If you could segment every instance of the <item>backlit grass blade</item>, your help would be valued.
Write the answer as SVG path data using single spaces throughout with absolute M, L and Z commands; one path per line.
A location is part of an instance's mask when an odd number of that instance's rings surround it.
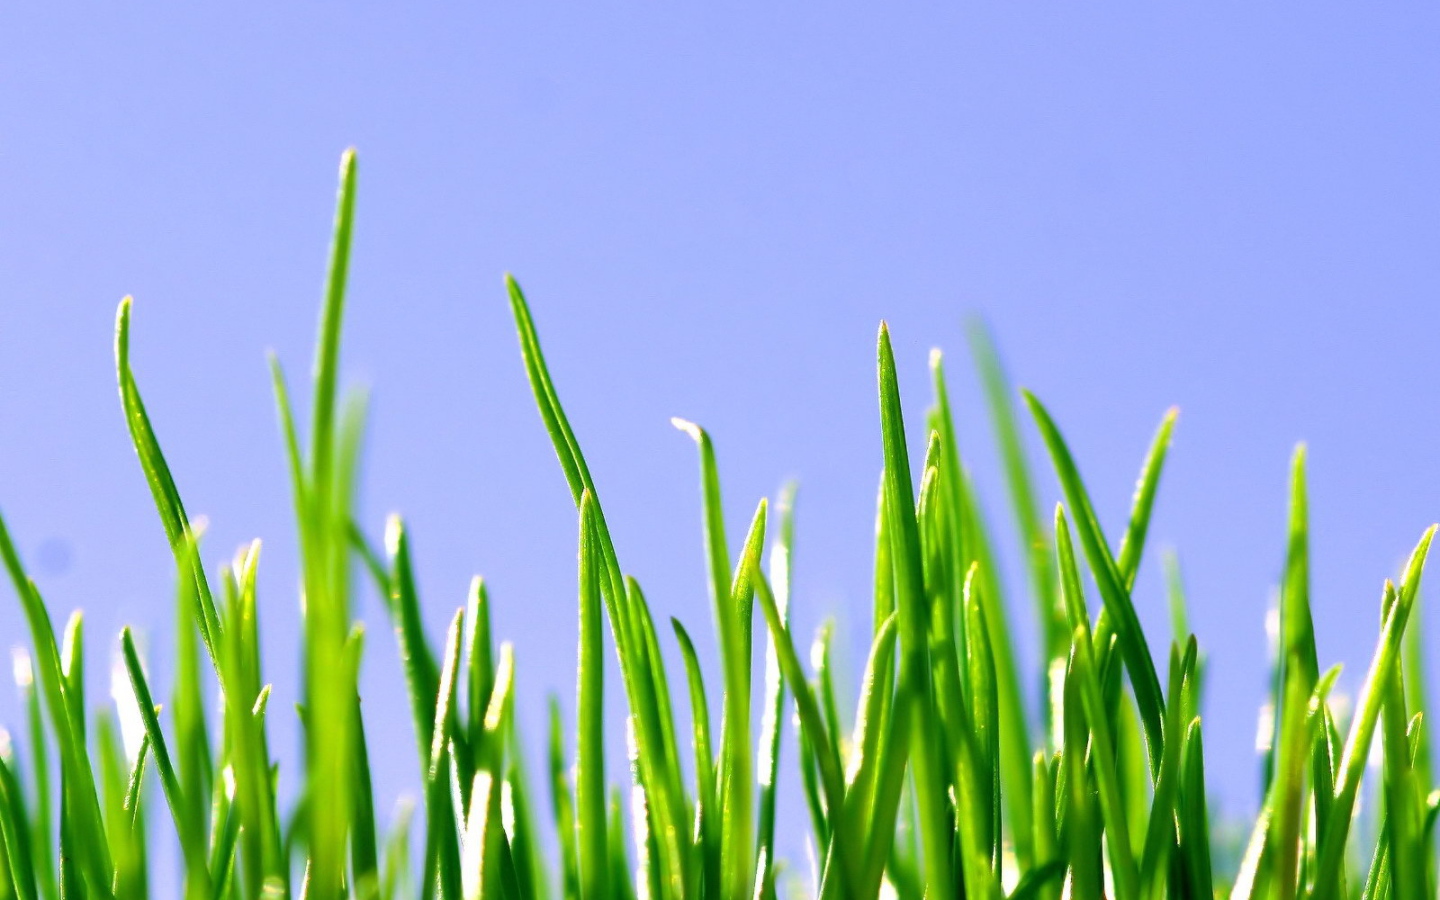
M 1281 686 L 1276 750 L 1274 819 L 1269 834 L 1280 896 L 1293 896 L 1298 873 L 1305 788 L 1305 768 L 1316 745 L 1305 726 L 1309 716 L 1306 706 L 1319 675 L 1309 600 L 1307 499 L 1305 481 L 1305 449 L 1303 444 L 1296 448 L 1292 464 L 1290 513 L 1285 569 L 1280 602 L 1281 642 L 1280 646 Z
M 1197 898 L 1209 898 L 1214 896 L 1212 873 L 1210 821 L 1207 806 L 1202 733 L 1200 719 L 1191 720 L 1186 733 L 1181 766 L 1182 785 L 1178 793 L 1179 850 L 1190 895 Z
M 130 365 L 130 324 L 131 298 L 127 297 L 120 302 L 117 314 L 115 353 L 120 394 L 126 423 L 176 561 L 188 569 L 189 576 L 195 580 L 196 621 L 212 661 L 218 670 L 215 645 L 218 640 L 218 617 L 210 589 L 189 534 L 190 524 L 177 488 L 152 427 Z
M 1312 900 L 1332 900 L 1336 892 L 1354 807 L 1370 746 L 1384 700 L 1385 683 L 1400 652 L 1409 612 L 1419 588 L 1420 577 L 1437 527 L 1433 526 L 1425 532 L 1409 560 L 1399 594 L 1387 580 L 1382 606 L 1386 612 L 1377 649 L 1356 704 L 1356 709 L 1346 741 L 1330 819 L 1331 825 L 1320 838 Z
M 489 599 L 484 579 L 477 576 L 472 579 L 467 596 L 465 621 L 464 652 L 466 667 L 467 714 L 468 718 L 467 733 L 473 748 L 478 748 L 484 728 L 483 719 L 491 698 L 494 676 L 494 668 Z
M 910 744 L 910 763 L 916 784 L 921 838 L 925 860 L 927 890 L 936 897 L 947 895 L 955 888 L 950 855 L 951 835 L 944 803 L 946 781 L 937 751 L 935 717 L 930 713 L 933 703 L 927 633 L 928 615 L 924 592 L 923 567 L 898 382 L 888 327 L 882 322 L 878 342 L 878 381 L 885 468 L 885 499 L 892 550 L 897 606 L 899 611 L 900 679 L 906 690 L 913 691 L 920 710 L 911 720 L 914 731 Z
M 563 739 L 563 720 L 558 701 L 553 696 L 550 701 L 548 757 L 553 819 L 559 848 L 562 897 L 566 900 L 577 900 L 579 892 L 578 849 L 576 844 L 574 800 L 569 778 Z
M 21 692 L 27 715 L 32 800 L 29 821 L 31 832 L 36 835 L 50 835 L 53 820 L 51 812 L 51 762 L 40 689 L 35 685 L 33 664 L 30 652 L 22 646 L 13 649 L 12 668 L 16 683 Z M 46 900 L 56 900 L 58 891 L 56 886 L 54 852 L 49 840 L 32 840 L 32 858 L 40 887 Z
M 935 349 L 930 358 L 936 401 L 935 428 L 940 444 L 939 458 L 940 488 L 945 494 L 944 514 L 948 524 L 954 573 L 967 571 L 972 560 L 980 562 L 982 573 L 980 596 L 984 604 L 989 643 L 994 660 L 999 728 L 997 758 L 1003 796 L 1009 813 L 1011 840 L 1020 865 L 1027 868 L 1035 862 L 1031 846 L 1030 741 L 1023 694 L 1007 612 L 993 555 L 964 470 L 945 381 L 942 355 Z M 1036 591 L 1037 612 L 1046 661 L 1061 655 L 1066 629 L 1054 629 L 1060 611 L 1054 604 L 1054 585 L 1048 582 Z M 1050 577 L 1049 540 L 1043 531 L 1030 534 L 1029 551 L 1040 540 L 1044 570 L 1034 568 L 1041 561 L 1030 553 L 1032 587 Z M 1022 493 L 1028 491 L 1029 478 L 1021 458 L 1019 476 L 1025 483 Z M 1003 415 L 1013 417 L 1007 396 Z M 1048 691 L 1042 689 L 1042 709 L 1048 704 Z M 1018 514 L 1021 494 L 1012 491 Z
M 1038 623 L 1045 641 L 1046 658 L 1051 659 L 1064 654 L 1069 632 L 1056 590 L 1057 584 L 1049 535 L 1039 506 L 1014 409 L 1014 390 L 1002 366 L 990 332 L 981 319 L 973 318 L 966 324 L 970 347 L 980 374 L 990 415 L 999 446 L 1012 505 L 1025 549 L 1032 591 L 1035 597 Z
M 1126 586 L 1129 577 L 1121 571 L 1111 554 L 1090 500 L 1067 445 L 1046 409 L 1033 395 L 1025 391 L 1024 396 L 1048 448 L 1069 507 L 1075 516 L 1077 530 L 1103 601 L 1119 640 L 1118 645 L 1126 664 L 1145 732 L 1152 771 L 1158 770 L 1163 742 L 1163 719 L 1164 703 L 1155 666 Z
M 672 419 L 672 423 L 695 440 L 700 450 L 703 505 L 711 590 L 724 682 L 719 781 L 719 801 L 721 808 L 721 896 L 727 900 L 750 900 L 753 871 L 747 860 L 753 851 L 753 837 L 750 726 L 750 606 L 747 585 L 732 579 L 725 537 L 718 473 L 713 445 L 707 433 L 696 424 L 680 419 Z M 758 554 L 763 546 L 765 506 L 762 500 L 745 552 Z
M 756 775 L 759 786 L 757 837 L 757 870 L 758 900 L 775 900 L 777 862 L 775 856 L 775 835 L 778 773 L 785 702 L 785 690 L 773 637 L 766 642 L 763 708 Z M 779 522 L 778 535 L 770 550 L 769 567 L 771 582 L 782 621 L 788 625 L 789 600 L 792 588 L 794 545 L 794 508 L 796 489 L 793 483 L 782 488 L 777 504 Z
M 80 860 L 91 888 L 103 898 L 109 897 L 113 868 L 105 841 L 103 823 L 98 796 L 92 778 L 88 750 L 72 724 L 76 713 L 65 691 L 59 651 L 47 609 L 36 587 L 26 574 L 2 517 L 0 517 L 0 556 L 22 605 L 33 642 L 38 681 L 45 700 L 61 758 L 60 773 L 72 783 L 71 805 L 77 834 L 94 849 Z
M 628 601 L 628 592 L 596 488 L 578 443 L 561 406 L 542 351 L 529 307 L 517 282 L 507 274 L 506 286 L 521 345 L 522 357 L 540 415 L 553 444 L 577 508 L 584 491 L 589 490 L 595 502 L 597 531 L 603 556 L 605 580 L 604 596 L 627 695 L 635 718 L 639 780 L 650 785 L 649 808 L 662 825 L 658 831 L 659 863 L 663 871 L 664 896 L 656 900 L 676 900 L 683 895 L 686 866 L 679 839 L 687 830 L 685 805 L 678 791 L 679 781 L 673 770 L 673 755 L 651 675 L 638 664 L 647 651 L 644 647 L 632 649 L 638 643 Z
M 832 834 L 843 834 L 844 792 L 843 776 L 835 762 L 837 757 L 831 744 L 820 707 L 806 679 L 790 633 L 776 605 L 775 597 L 764 575 L 757 570 L 758 559 L 746 556 L 746 577 L 753 579 L 754 590 L 776 647 L 780 668 L 794 695 L 801 731 L 814 747 L 827 814 L 830 819 Z
M 1383 698 L 1380 725 L 1383 749 L 1383 776 L 1382 788 L 1391 856 L 1391 896 L 1399 900 L 1418 900 L 1429 895 L 1426 889 L 1425 852 L 1420 843 L 1422 826 L 1419 805 L 1418 791 L 1410 761 L 1411 744 L 1407 730 L 1407 705 L 1401 660 L 1398 655 L 1382 688 Z
M 587 493 L 582 496 L 580 522 L 580 643 L 577 698 L 578 727 L 576 776 L 577 838 L 580 887 L 580 900 L 600 900 L 605 896 L 609 882 L 607 871 L 609 848 L 606 831 L 603 711 L 603 653 L 601 629 L 599 549 L 595 528 L 593 498 Z
M 33 858 L 32 837 L 27 819 L 22 789 L 7 760 L 0 756 L 0 840 L 3 840 L 4 855 L 8 864 L 10 886 L 21 900 L 39 900 L 40 894 L 37 886 L 35 872 L 29 861 Z M 48 842 L 48 835 L 40 835 L 41 842 Z
M 697 653 L 687 631 L 678 620 L 672 618 L 672 627 L 681 650 L 687 678 L 692 716 L 692 734 L 696 787 L 695 798 L 696 816 L 694 840 L 700 856 L 700 863 L 694 876 L 700 879 L 696 888 L 704 895 L 711 895 L 720 889 L 720 812 L 717 806 L 717 791 L 707 698 Z
M 431 743 L 427 754 L 426 793 L 427 827 L 424 896 L 433 896 L 437 884 L 443 898 L 461 896 L 461 857 L 455 829 L 456 811 L 450 784 L 454 755 L 450 752 L 456 715 L 454 710 L 464 612 L 462 608 L 455 613 L 448 630 L 431 728 Z M 462 817 L 466 811 L 457 810 Z
M 966 593 L 966 612 L 969 638 L 966 648 L 969 688 L 972 701 L 972 713 L 978 769 L 982 776 L 989 776 L 989 784 L 975 784 L 973 789 L 980 801 L 977 805 L 987 821 L 974 823 L 980 843 L 988 852 L 988 867 L 997 880 L 1001 879 L 1001 865 L 1000 716 L 996 669 L 989 639 L 989 628 L 983 603 L 975 579 L 971 578 Z
M 163 790 L 174 818 L 185 862 L 185 889 L 187 898 L 210 898 L 210 883 L 206 853 L 202 842 L 204 835 L 187 829 L 186 814 L 187 803 L 156 714 L 156 708 L 129 629 L 125 628 L 121 633 L 121 646 L 124 662 L 160 777 Z
M 1128 818 L 1122 802 L 1119 781 L 1114 766 L 1115 756 L 1114 741 L 1091 644 L 1091 637 L 1080 579 L 1064 509 L 1057 505 L 1055 520 L 1056 545 L 1062 597 L 1074 627 L 1072 642 L 1071 675 L 1079 701 L 1084 707 L 1085 727 L 1092 747 L 1091 762 L 1099 796 L 1102 820 L 1106 836 L 1117 900 L 1138 900 L 1141 888 L 1138 869 L 1133 854 Z M 1080 748 L 1071 742 L 1071 734 L 1066 732 L 1066 754 L 1078 752 Z
M 1041 866 L 1052 863 L 1065 867 L 1056 818 L 1056 767 L 1044 751 L 1036 751 L 1033 761 L 1032 823 L 1034 828 L 1032 844 L 1037 859 L 1046 861 Z M 1037 887 L 1036 900 L 1059 900 L 1061 885 L 1047 882 Z
M 1062 755 L 1065 793 L 1064 828 L 1070 868 L 1069 897 L 1075 900 L 1100 900 L 1105 896 L 1101 862 L 1101 825 L 1085 763 L 1085 749 L 1089 738 L 1084 719 L 1083 702 L 1080 696 L 1080 674 L 1072 664 L 1065 677 L 1063 711 L 1064 737 Z
M 1143 552 L 1159 481 L 1168 452 L 1173 431 L 1178 415 L 1178 408 L 1171 407 L 1162 418 L 1145 458 L 1132 500 L 1131 512 L 1116 564 L 1123 577 L 1127 593 L 1133 590 Z
M 893 671 L 896 639 L 896 621 L 893 613 L 882 625 L 873 642 L 865 669 L 846 771 L 845 819 L 852 834 L 850 845 L 866 849 L 856 896 L 869 898 L 877 888 L 893 832 L 901 779 L 894 770 L 904 768 L 904 754 L 893 745 L 891 726 L 895 713 L 888 687 L 893 681 L 882 676 Z M 896 783 L 887 786 L 887 774 Z
M 354 726 L 352 731 L 353 747 L 352 785 L 353 809 L 350 839 L 351 871 L 354 895 L 358 898 L 371 898 L 377 895 L 380 881 L 379 852 L 369 751 L 366 738 L 361 699 L 358 690 L 354 697 L 352 712 Z M 357 669 L 363 645 L 363 631 L 358 626 L 352 636 L 347 670 Z
M 403 521 L 396 515 L 387 520 L 385 535 L 386 550 L 390 560 L 387 607 L 393 624 L 414 716 L 414 728 L 423 770 L 428 766 L 433 739 L 433 721 L 439 677 L 435 660 L 425 637 L 409 547 L 408 533 Z

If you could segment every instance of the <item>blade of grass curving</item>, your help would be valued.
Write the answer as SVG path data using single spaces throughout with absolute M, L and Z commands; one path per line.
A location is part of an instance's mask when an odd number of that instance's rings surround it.
M 1069 506 L 1076 516 L 1076 527 L 1108 615 L 1119 639 L 1118 645 L 1127 668 L 1145 732 L 1152 772 L 1158 771 L 1163 743 L 1163 718 L 1164 704 L 1155 666 L 1126 586 L 1130 577 L 1121 571 L 1111 555 L 1088 495 L 1069 450 L 1048 412 L 1032 394 L 1023 391 L 1023 396 L 1033 415 L 1049 450 Z
M 685 803 L 677 791 L 679 782 L 673 755 L 668 745 L 651 679 L 635 668 L 643 652 L 630 649 L 635 642 L 626 588 L 599 496 L 576 438 L 561 405 L 543 355 L 531 312 L 518 283 L 507 273 L 505 282 L 521 346 L 522 358 L 543 423 L 550 437 L 578 510 L 581 495 L 587 488 L 595 499 L 597 529 L 602 549 L 607 588 L 603 591 L 625 687 L 637 722 L 636 735 L 640 780 L 659 788 L 650 794 L 650 809 L 664 826 L 657 831 L 665 895 L 658 900 L 678 900 L 684 893 L 685 863 L 679 840 L 687 828 Z
M 121 300 L 117 313 L 115 352 L 119 390 L 127 426 L 177 564 L 195 581 L 195 618 L 213 665 L 219 668 L 215 647 L 218 637 L 218 615 L 210 588 L 196 550 L 190 524 L 174 480 L 154 432 L 131 368 L 129 348 L 131 297 Z
M 163 790 L 174 819 L 185 862 L 185 874 L 186 896 L 192 898 L 209 898 L 211 890 L 206 853 L 203 844 L 204 834 L 188 830 L 186 815 L 187 804 L 179 778 L 173 765 L 156 713 L 156 708 L 134 644 L 133 637 L 128 627 L 121 630 L 122 657 L 160 776 Z

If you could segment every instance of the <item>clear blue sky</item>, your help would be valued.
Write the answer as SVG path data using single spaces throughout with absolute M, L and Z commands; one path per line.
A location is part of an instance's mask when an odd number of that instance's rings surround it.
M 207 556 L 216 564 L 244 540 L 260 535 L 270 676 L 293 701 L 297 608 L 292 525 L 263 352 L 274 347 L 297 379 L 307 373 L 340 150 L 359 146 L 361 188 L 344 368 L 375 400 L 362 506 L 372 532 L 397 508 L 413 525 L 428 617 L 438 631 L 475 571 L 491 579 L 499 634 L 518 643 L 524 720 L 537 736 L 545 691 L 571 691 L 574 653 L 574 513 L 524 381 L 500 280 L 511 269 L 529 290 L 560 388 L 600 481 L 622 555 L 658 608 L 709 635 L 694 449 L 667 418 L 692 417 L 714 432 L 735 528 L 786 477 L 800 481 L 797 619 L 806 628 L 839 611 L 856 673 L 879 460 L 872 345 L 882 316 L 894 329 L 913 422 L 926 401 L 925 352 L 947 347 L 969 454 L 996 524 L 1008 525 L 988 433 L 963 351 L 962 316 L 980 312 L 995 326 L 1012 375 L 1044 397 L 1067 432 L 1110 529 L 1118 529 L 1147 438 L 1167 405 L 1183 410 L 1152 534 L 1180 551 L 1193 597 L 1193 625 L 1210 656 L 1209 775 L 1232 811 L 1253 806 L 1255 713 L 1265 682 L 1264 610 L 1282 558 L 1287 457 L 1297 439 L 1311 442 L 1314 592 L 1321 662 L 1346 661 L 1352 689 L 1375 638 L 1379 588 L 1440 509 L 1435 390 L 1440 254 L 1440 13 L 1414 5 L 1266 4 L 992 5 L 958 12 L 941 4 L 629 4 L 485 12 L 333 4 L 234 12 L 209 3 L 151 10 L 6 8 L 0 18 L 0 502 L 53 605 L 88 610 L 96 673 L 120 624 L 140 622 L 168 655 L 171 571 L 164 539 L 119 416 L 110 349 L 115 303 L 134 293 L 138 376 L 189 507 L 211 519 Z M 417 781 L 390 634 L 372 599 L 367 684 L 385 798 Z M 1143 621 L 1161 637 L 1166 619 L 1153 554 L 1136 588 Z M 0 643 L 21 641 L 21 622 L 9 593 L 0 603 Z

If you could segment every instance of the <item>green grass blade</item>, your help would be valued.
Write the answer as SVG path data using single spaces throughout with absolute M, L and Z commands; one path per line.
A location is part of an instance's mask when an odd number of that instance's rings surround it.
M 1164 703 L 1154 662 L 1142 631 L 1126 585 L 1128 578 L 1119 568 L 1110 552 L 1087 492 L 1068 448 L 1048 412 L 1034 396 L 1025 391 L 1024 396 L 1049 450 L 1069 506 L 1076 518 L 1076 527 L 1107 612 L 1119 638 L 1119 647 L 1126 664 L 1145 731 L 1152 771 L 1158 771 L 1164 738 L 1163 727 Z
M 154 432 L 131 368 L 129 347 L 131 298 L 121 300 L 117 314 L 115 352 L 119 389 L 126 423 L 176 561 L 195 583 L 195 618 L 213 665 L 219 668 L 215 645 L 218 640 L 218 616 L 211 591 L 198 557 L 189 521 L 172 475 Z
M 1210 821 L 1207 804 L 1201 723 L 1198 718 L 1191 721 L 1186 733 L 1182 757 L 1182 786 L 1178 793 L 1179 848 L 1191 896 L 1201 898 L 1213 898 Z
M 434 656 L 425 637 L 412 565 L 408 533 L 403 521 L 396 515 L 387 520 L 385 538 L 390 564 L 388 607 L 393 623 L 414 717 L 414 728 L 424 769 L 430 759 L 433 740 L 433 721 L 439 677 Z
M 1116 564 L 1123 577 L 1127 593 L 1133 590 L 1144 548 L 1160 477 L 1168 452 L 1175 423 L 1178 417 L 1178 408 L 1171 407 L 1162 418 L 1144 461 L 1132 501 L 1131 512 Z
M 576 777 L 578 856 L 581 900 L 602 900 L 608 889 L 608 842 L 606 834 L 603 709 L 603 653 L 601 627 L 600 573 L 593 499 L 587 492 L 582 498 L 580 521 L 580 644 L 577 697 L 578 727 Z
M 202 842 L 204 836 L 188 829 L 186 816 L 187 802 L 156 714 L 156 708 L 129 629 L 125 627 L 120 634 L 123 660 L 152 751 L 164 793 L 174 818 L 185 862 L 186 897 L 208 898 L 211 890 L 206 852 Z
M 687 631 L 678 620 L 672 618 L 672 627 L 681 650 L 687 678 L 692 716 L 692 740 L 696 785 L 695 798 L 696 816 L 694 840 L 701 858 L 697 873 L 700 880 L 697 888 L 703 895 L 712 896 L 720 889 L 720 837 L 713 750 L 707 698 L 697 653 Z
M 942 772 L 937 749 L 935 719 L 930 713 L 933 704 L 927 631 L 928 616 L 924 590 L 924 574 L 898 383 L 888 327 L 882 323 L 878 341 L 878 380 L 885 467 L 885 501 L 892 547 L 897 606 L 899 611 L 900 681 L 914 691 L 922 712 L 912 717 L 911 764 L 919 800 L 920 830 L 926 867 L 927 890 L 936 897 L 948 895 L 956 886 L 950 859 L 951 833 L 944 804 L 946 779 Z
M 1045 642 L 1047 660 L 1064 654 L 1068 632 L 1056 590 L 1057 584 L 1049 535 L 1039 506 L 1014 407 L 1014 390 L 1002 366 L 991 335 L 982 320 L 975 318 L 969 321 L 967 330 L 972 354 L 980 374 L 990 415 L 1000 449 L 1012 506 L 1026 553 L 1027 569 L 1036 603 L 1037 615 Z
M 801 731 L 814 748 L 827 813 L 830 819 L 832 836 L 844 832 L 843 819 L 845 794 L 843 776 L 836 763 L 838 757 L 833 748 L 819 704 L 806 679 L 788 627 L 778 611 L 774 595 L 764 575 L 757 570 L 758 559 L 746 556 L 746 575 L 753 580 L 754 588 L 777 651 L 780 668 L 794 695 Z
M 948 522 L 954 572 L 967 572 L 971 561 L 980 561 L 982 574 L 980 597 L 984 600 L 989 642 L 994 661 L 999 711 L 999 766 L 1002 790 L 1011 822 L 1010 837 L 1021 868 L 1033 866 L 1030 769 L 1030 739 L 1023 693 L 1004 598 L 992 552 L 964 470 L 945 381 L 942 355 L 935 349 L 930 360 L 936 400 L 935 429 L 940 439 L 940 488 L 945 494 L 944 514 Z M 1055 629 L 1057 621 L 1063 622 L 1063 611 L 1056 606 L 1048 537 L 1041 528 L 1038 533 L 1030 530 L 1026 546 L 1032 584 L 1036 589 L 1037 616 L 1046 661 L 1062 655 L 1066 629 Z M 1028 492 L 1029 478 L 1022 457 L 1017 475 L 1025 484 L 1018 495 L 1012 479 L 1012 499 L 1016 504 L 1029 503 L 1033 520 L 1033 499 L 1021 499 Z M 1013 431 L 1013 412 L 1009 407 L 1007 387 L 1003 413 L 991 409 L 996 416 L 1007 415 Z M 1042 708 L 1048 707 L 1048 688 L 1042 679 Z M 1011 471 L 1008 451 L 1005 447 L 1007 472 Z M 1034 524 L 1025 521 L 1022 531 Z
M 472 579 L 467 596 L 465 620 L 464 653 L 466 661 L 466 681 L 468 722 L 467 733 L 472 746 L 478 750 L 484 729 L 484 716 L 490 702 L 494 676 L 494 658 L 491 632 L 490 605 L 484 580 L 478 576 Z
M 576 842 L 574 800 L 569 778 L 564 746 L 562 716 L 557 698 L 552 697 L 550 701 L 548 756 L 553 818 L 560 852 L 562 895 L 565 900 L 577 900 L 579 893 L 578 849 Z
M 334 454 L 340 340 L 348 275 L 355 204 L 357 156 L 351 148 L 343 154 L 340 166 L 340 180 L 330 252 L 330 258 L 313 372 L 314 379 L 310 444 L 310 486 L 321 495 L 330 488 Z
M 686 865 L 680 841 L 687 828 L 685 804 L 678 791 L 679 780 L 672 765 L 676 759 L 661 713 L 652 673 L 643 670 L 640 665 L 647 652 L 636 637 L 627 590 L 597 490 L 549 374 L 530 310 L 518 283 L 507 274 L 506 283 L 527 375 L 543 422 L 551 440 L 578 509 L 582 493 L 588 489 L 595 501 L 597 528 L 605 566 L 606 586 L 603 590 L 626 690 L 637 725 L 635 730 L 638 758 L 638 781 L 651 785 L 649 808 L 662 825 L 658 830 L 659 864 L 663 872 L 663 895 L 656 900 L 678 900 L 684 893 Z
M 757 779 L 760 790 L 758 805 L 756 882 L 758 886 L 758 900 L 775 900 L 777 863 L 775 856 L 775 834 L 778 774 L 785 703 L 785 689 L 772 637 L 766 644 L 763 711 L 758 751 Z M 787 626 L 793 573 L 795 484 L 791 483 L 782 488 L 777 504 L 779 522 L 778 535 L 770 550 L 769 569 L 778 610 Z
M 464 610 L 456 611 L 448 629 L 431 728 L 431 743 L 427 753 L 426 796 L 427 823 L 426 881 L 422 896 L 432 896 L 436 878 L 442 898 L 461 897 L 462 862 L 455 828 L 457 811 L 462 816 L 465 810 L 456 810 L 449 782 L 454 761 L 451 750 L 455 725 L 455 705 Z
M 21 900 L 40 900 L 34 868 L 27 863 L 34 857 L 33 842 L 25 809 L 22 789 L 8 761 L 0 755 L 0 840 L 3 840 L 4 854 L 8 863 L 10 885 Z M 42 835 L 40 843 L 44 843 L 47 836 Z
M 1409 612 L 1419 588 L 1420 577 L 1436 528 L 1432 527 L 1425 532 L 1411 557 L 1399 592 L 1387 581 L 1382 607 L 1387 609 L 1377 649 L 1356 704 L 1356 709 L 1346 741 L 1332 808 L 1331 825 L 1319 839 L 1313 900 L 1333 900 L 1338 885 L 1352 813 L 1370 746 L 1384 700 L 1384 684 L 1399 654 Z
M 26 575 L 2 517 L 0 517 L 0 555 L 21 603 L 32 638 L 39 684 L 45 700 L 61 757 L 61 774 L 70 778 L 77 833 L 93 850 L 82 859 L 91 889 L 108 898 L 113 868 L 106 845 L 98 795 L 90 775 L 92 771 L 85 742 L 75 733 L 73 702 L 67 698 L 59 651 L 47 609 L 35 585 Z
M 1080 578 L 1064 508 L 1057 505 L 1055 520 L 1056 545 L 1062 597 L 1074 627 L 1072 642 L 1071 673 L 1079 701 L 1083 705 L 1086 725 L 1093 750 L 1091 758 L 1094 777 L 1099 793 L 1103 826 L 1106 833 L 1117 900 L 1137 900 L 1140 894 L 1139 870 L 1134 859 L 1128 819 L 1121 797 L 1121 788 L 1114 764 L 1115 754 L 1114 740 L 1091 644 L 1091 638 Z M 1067 731 L 1066 742 L 1067 753 L 1076 753 L 1079 749 Z

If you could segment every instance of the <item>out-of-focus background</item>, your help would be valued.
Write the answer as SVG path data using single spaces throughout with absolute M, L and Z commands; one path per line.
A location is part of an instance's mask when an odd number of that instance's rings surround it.
M 294 532 L 264 353 L 273 347 L 304 396 L 341 149 L 360 148 L 360 192 L 343 370 L 374 399 L 361 509 L 377 539 L 386 512 L 403 510 L 412 526 L 427 618 L 437 634 L 475 572 L 490 579 L 498 634 L 517 643 L 522 720 L 538 746 L 546 693 L 573 691 L 576 517 L 523 376 L 500 275 L 513 270 L 530 295 L 561 393 L 596 473 L 623 560 L 657 608 L 709 636 L 695 448 L 667 422 L 678 414 L 706 425 L 716 438 L 734 540 L 759 497 L 799 479 L 796 621 L 805 632 L 836 612 L 852 685 L 862 663 L 879 446 L 873 367 L 878 320 L 892 326 L 917 445 L 930 346 L 946 347 L 965 449 L 1004 547 L 1017 616 L 1030 634 L 1024 576 L 961 322 L 976 313 L 992 324 L 1011 374 L 1047 401 L 1070 440 L 1112 535 L 1118 535 L 1145 445 L 1169 404 L 1183 411 L 1151 534 L 1179 551 L 1209 669 L 1208 775 L 1224 813 L 1248 814 L 1257 802 L 1256 715 L 1266 680 L 1265 610 L 1283 558 L 1287 460 L 1297 439 L 1311 442 L 1314 598 L 1322 662 L 1345 661 L 1353 691 L 1376 636 L 1380 586 L 1439 512 L 1436 296 L 1440 281 L 1440 11 L 1384 6 L 1226 4 L 978 7 L 732 4 L 442 11 L 313 4 L 305 10 L 8 7 L 0 17 L 0 505 L 51 604 L 87 610 L 96 696 L 119 625 L 141 623 L 166 692 L 173 602 L 170 556 L 120 416 L 110 351 L 115 303 L 133 293 L 137 375 L 188 507 L 211 522 L 205 555 L 215 566 L 250 537 L 264 537 L 262 614 L 280 710 L 296 698 L 298 605 Z M 419 782 L 399 668 L 379 604 L 368 594 L 367 714 L 383 807 Z M 1169 635 L 1156 553 L 1150 553 L 1135 593 L 1143 622 L 1158 640 Z M 18 605 L 0 590 L 0 644 L 24 641 Z M 1047 509 L 1059 496 L 1032 430 L 1026 431 Z M 278 715 L 277 748 L 293 768 L 298 732 Z M 11 691 L 0 712 L 18 724 Z

